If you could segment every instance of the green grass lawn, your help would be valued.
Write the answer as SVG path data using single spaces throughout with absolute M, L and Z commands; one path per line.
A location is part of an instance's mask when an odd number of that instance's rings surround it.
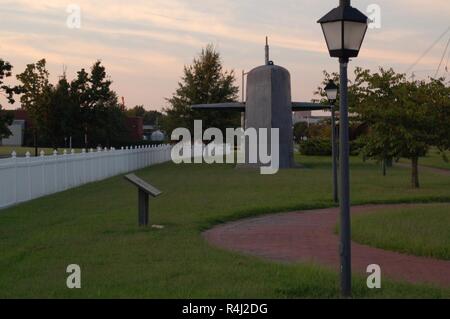
M 432 149 L 428 155 L 427 157 L 421 158 L 421 165 L 440 168 L 449 169 L 450 171 L 450 162 L 448 162 L 444 161 L 442 154 L 438 154 L 440 153 L 435 149 Z M 450 153 L 448 150 L 446 153 L 447 158 L 450 159 Z
M 440 168 L 445 169 L 449 169 L 450 171 L 450 162 L 446 162 L 443 157 L 436 148 L 432 148 L 429 152 L 427 156 L 425 157 L 420 158 L 419 164 L 424 166 Z M 404 159 L 401 160 L 402 163 L 410 163 L 410 160 Z M 450 151 L 445 152 L 445 153 L 448 159 L 450 160 Z
M 137 196 L 135 188 L 120 177 L 88 185 L 0 211 L 0 297 L 110 298 L 115 297 L 178 298 L 333 298 L 339 296 L 339 278 L 337 273 L 314 265 L 274 263 L 213 248 L 201 238 L 201 231 L 220 222 L 261 214 L 333 206 L 331 198 L 331 172 L 329 158 L 302 157 L 301 162 L 306 165 L 306 169 L 285 170 L 274 176 L 261 176 L 258 171 L 237 169 L 229 165 L 176 165 L 168 163 L 141 170 L 137 174 L 165 192 L 163 196 L 150 202 L 152 223 L 167 226 L 162 230 L 137 228 Z M 354 204 L 392 202 L 450 202 L 450 179 L 433 173 L 422 173 L 422 190 L 409 189 L 409 170 L 402 168 L 393 168 L 387 177 L 382 178 L 378 165 L 353 159 L 352 168 L 352 200 Z M 375 291 L 367 289 L 364 278 L 355 276 L 354 296 L 364 298 L 410 297 L 415 298 L 450 298 L 450 291 L 426 286 L 383 281 L 383 289 Z M 66 288 L 66 266 L 74 263 L 82 266 L 82 289 L 70 290 Z
M 450 260 L 450 204 L 442 204 L 434 205 L 424 205 L 413 208 L 408 208 L 369 213 L 368 215 L 359 215 L 354 217 L 352 223 L 353 239 L 357 242 L 375 247 L 416 255 Z

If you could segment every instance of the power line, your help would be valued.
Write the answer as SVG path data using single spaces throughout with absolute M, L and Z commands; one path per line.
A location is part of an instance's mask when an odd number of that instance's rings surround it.
M 441 59 L 437 70 L 435 76 L 436 79 L 438 75 L 442 64 L 444 60 L 448 49 L 450 44 L 450 36 L 446 46 Z
M 445 69 L 447 73 L 449 72 L 448 65 L 450 61 L 450 49 L 449 51 L 446 64 Z
M 441 34 L 438 38 L 423 54 L 407 69 L 406 73 L 408 73 L 424 58 L 439 42 L 450 30 L 450 27 L 448 27 L 445 31 L 445 32 Z

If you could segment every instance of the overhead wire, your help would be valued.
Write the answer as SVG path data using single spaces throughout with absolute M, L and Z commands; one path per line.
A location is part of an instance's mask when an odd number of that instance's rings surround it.
M 442 64 L 444 60 L 448 49 L 450 45 L 450 36 L 447 42 L 447 44 L 445 48 L 441 59 L 438 67 L 435 74 L 435 77 L 436 79 L 438 75 Z
M 433 42 L 417 60 L 407 69 L 405 73 L 409 73 L 427 54 L 433 49 L 450 30 L 450 27 L 448 27 L 437 39 L 437 40 Z
M 446 64 L 445 69 L 447 73 L 449 72 L 449 68 L 450 56 L 450 50 L 449 50 Z

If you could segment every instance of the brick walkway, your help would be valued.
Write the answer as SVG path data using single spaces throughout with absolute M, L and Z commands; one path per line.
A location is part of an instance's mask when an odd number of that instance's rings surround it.
M 225 249 L 282 262 L 315 262 L 339 270 L 338 237 L 335 233 L 335 229 L 338 219 L 339 209 L 328 209 L 271 215 L 234 222 L 218 226 L 204 233 L 204 236 L 211 244 Z M 371 264 L 377 264 L 381 266 L 383 276 L 393 279 L 413 283 L 428 283 L 443 287 L 450 287 L 450 261 L 438 260 L 422 257 L 411 256 L 352 243 L 352 263 L 354 271 L 361 274 L 366 274 L 366 267 Z M 371 211 L 391 208 L 412 207 L 411 205 L 370 205 L 353 207 L 352 214 L 359 214 Z

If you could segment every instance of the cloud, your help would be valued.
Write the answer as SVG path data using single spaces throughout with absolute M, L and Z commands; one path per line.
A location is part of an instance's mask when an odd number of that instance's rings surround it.
M 91 65 L 95 59 L 100 58 L 104 61 L 124 93 L 132 92 L 131 103 L 147 103 L 144 98 L 149 100 L 151 104 L 163 103 L 163 96 L 175 88 L 184 64 L 190 62 L 194 54 L 208 43 L 213 43 L 226 53 L 226 66 L 249 68 L 258 65 L 265 35 L 269 35 L 274 52 L 280 52 L 280 62 L 290 64 L 291 69 L 307 71 L 299 76 L 292 76 L 302 82 L 301 96 L 306 100 L 312 95 L 304 87 L 314 87 L 320 80 L 320 71 L 331 64 L 320 29 L 315 20 L 331 6 L 331 1 L 321 2 L 314 0 L 282 0 L 275 5 L 271 0 L 247 0 L 243 2 L 234 0 L 129 0 L 125 3 L 118 0 L 73 0 L 69 1 L 53 0 L 2 0 L 3 18 L 0 22 L 2 56 L 22 65 L 25 61 L 32 62 L 45 56 L 51 68 L 58 71 L 63 63 L 75 70 Z M 441 31 L 423 27 L 424 20 L 432 26 L 436 16 L 448 15 L 450 11 L 450 0 L 431 0 L 426 4 L 418 0 L 379 0 L 383 13 L 383 30 L 370 30 L 357 63 L 372 65 L 394 66 L 400 71 L 413 63 L 433 39 Z M 82 11 L 82 30 L 69 30 L 65 25 L 67 15 L 66 6 L 71 3 L 79 4 Z M 153 92 L 152 96 L 139 95 L 129 81 L 121 80 L 134 77 L 158 86 L 162 92 Z M 441 57 L 439 53 L 426 56 L 418 67 L 422 69 L 437 66 Z M 372 1 L 366 0 L 357 4 L 363 8 Z M 165 83 L 166 87 L 160 87 L 160 83 Z M 292 87 L 300 87 L 296 82 Z

